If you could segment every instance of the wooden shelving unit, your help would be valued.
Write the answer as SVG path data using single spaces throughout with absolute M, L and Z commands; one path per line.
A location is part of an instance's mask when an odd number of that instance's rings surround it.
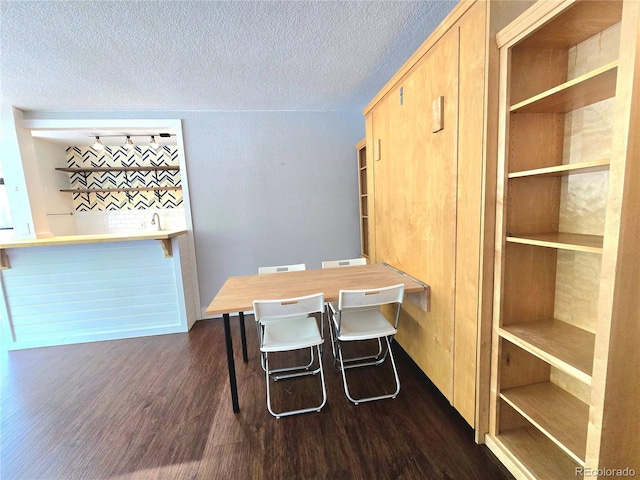
M 638 334 L 637 309 L 634 315 L 628 305 L 638 305 L 638 245 L 632 234 L 625 236 L 622 227 L 638 232 L 638 218 L 625 213 L 622 207 L 633 210 L 640 198 L 639 169 L 627 167 L 638 159 L 632 132 L 639 125 L 638 112 L 630 103 L 639 90 L 637 79 L 639 9 L 637 2 L 568 0 L 561 2 L 539 2 L 497 35 L 500 57 L 500 105 L 497 197 L 498 201 L 491 378 L 491 415 L 487 446 L 520 478 L 558 479 L 592 477 L 585 471 L 609 467 L 639 467 L 640 460 L 638 434 L 638 409 L 627 400 L 640 394 L 637 349 L 625 337 Z M 618 292 L 615 300 L 609 292 Z
M 361 255 L 366 258 L 370 258 L 369 239 L 369 210 L 368 205 L 369 201 L 368 190 L 367 154 L 366 149 L 366 139 L 362 139 L 356 146 L 357 160 L 358 164 L 359 198 L 360 220 L 361 244 Z

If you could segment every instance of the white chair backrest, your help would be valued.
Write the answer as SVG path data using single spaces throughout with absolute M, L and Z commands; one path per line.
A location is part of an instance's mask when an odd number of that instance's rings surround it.
M 361 257 L 359 258 L 349 259 L 345 260 L 325 261 L 322 262 L 322 269 L 329 268 L 344 267 L 349 266 L 364 265 L 368 264 L 366 258 Z
M 323 293 L 319 293 L 305 296 L 286 299 L 270 300 L 254 300 L 253 305 L 256 321 L 267 320 L 271 318 L 279 318 L 306 315 L 317 312 L 324 313 L 324 297 Z
M 339 295 L 339 302 L 338 306 L 339 310 L 350 308 L 367 307 L 395 303 L 401 304 L 403 299 L 405 284 L 399 284 L 381 288 L 357 290 L 340 290 Z
M 263 267 L 259 267 L 258 274 L 268 274 L 284 272 L 295 271 L 302 271 L 306 269 L 305 264 L 293 264 L 295 265 L 271 266 Z

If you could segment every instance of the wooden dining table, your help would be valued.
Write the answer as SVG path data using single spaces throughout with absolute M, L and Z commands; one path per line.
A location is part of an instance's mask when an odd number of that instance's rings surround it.
M 230 322 L 230 314 L 238 313 L 244 363 L 248 361 L 244 320 L 244 313 L 253 310 L 253 300 L 262 300 L 286 299 L 323 292 L 325 301 L 338 301 L 339 290 L 352 290 L 378 288 L 403 283 L 405 287 L 405 296 L 411 296 L 427 311 L 430 291 L 428 285 L 386 264 L 371 264 L 369 265 L 285 272 L 273 274 L 229 277 L 206 309 L 206 314 L 211 316 L 222 315 L 223 319 L 227 359 L 233 411 L 239 412 L 239 405 Z

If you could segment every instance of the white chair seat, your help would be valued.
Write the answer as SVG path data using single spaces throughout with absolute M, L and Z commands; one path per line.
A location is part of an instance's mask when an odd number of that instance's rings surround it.
M 373 339 L 396 334 L 397 330 L 392 326 L 379 309 L 380 308 L 366 308 L 351 310 L 343 310 L 341 314 L 341 322 L 340 333 L 337 338 L 342 341 L 353 341 Z
M 296 317 L 284 318 L 280 318 L 266 323 L 264 333 L 261 351 L 268 352 L 286 351 L 307 348 L 323 343 L 314 317 Z

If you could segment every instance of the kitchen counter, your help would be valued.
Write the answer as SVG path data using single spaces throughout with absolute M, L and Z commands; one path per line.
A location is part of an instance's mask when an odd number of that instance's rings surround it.
M 121 242 L 141 240 L 158 240 L 166 258 L 172 258 L 171 238 L 186 234 L 186 230 L 162 230 L 160 231 L 147 231 L 120 233 L 108 233 L 83 235 L 58 236 L 43 238 L 4 241 L 0 243 L 0 269 L 5 269 L 10 268 L 10 264 L 9 259 L 5 250 L 13 248 L 35 247 L 65 245 L 110 242 Z
M 186 230 L 166 230 L 158 231 L 142 230 L 138 232 L 61 236 L 22 240 L 0 240 L 0 319 L 4 326 L 0 330 L 3 349 L 18 349 L 183 332 L 188 331 L 196 320 L 197 308 L 193 301 L 194 284 Z

